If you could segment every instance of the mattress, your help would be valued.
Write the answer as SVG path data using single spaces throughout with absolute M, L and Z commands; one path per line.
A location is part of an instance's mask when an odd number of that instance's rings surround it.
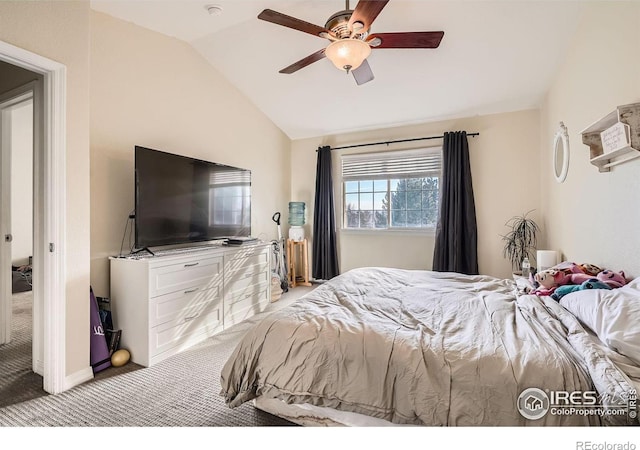
M 273 398 L 258 397 L 252 401 L 256 408 L 303 426 L 318 426 L 377 427 L 404 426 L 414 426 L 412 425 L 400 425 L 381 419 L 365 415 L 352 412 L 338 410 L 326 407 L 317 406 L 306 403 L 298 404 L 288 404 L 281 400 Z

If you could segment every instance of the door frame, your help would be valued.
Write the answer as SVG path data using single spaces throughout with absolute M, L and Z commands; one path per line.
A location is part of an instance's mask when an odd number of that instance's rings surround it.
M 33 99 L 34 103 L 34 244 L 33 273 L 34 299 L 39 298 L 40 305 L 34 304 L 34 350 L 36 338 L 36 315 L 41 318 L 42 337 L 37 340 L 41 342 L 43 387 L 46 392 L 56 394 L 65 390 L 66 365 L 66 292 L 65 288 L 66 270 L 66 66 L 57 62 L 4 42 L 0 40 L 0 60 L 42 75 L 42 82 L 35 82 Z

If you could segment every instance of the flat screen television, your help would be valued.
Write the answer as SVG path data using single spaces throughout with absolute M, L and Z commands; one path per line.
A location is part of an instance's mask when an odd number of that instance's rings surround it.
M 244 169 L 169 153 L 135 145 L 135 247 L 139 249 L 158 246 L 193 243 L 233 237 L 249 237 L 251 233 L 251 171 Z

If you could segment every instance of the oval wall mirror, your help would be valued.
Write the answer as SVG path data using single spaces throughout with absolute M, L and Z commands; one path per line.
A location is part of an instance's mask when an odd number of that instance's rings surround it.
M 554 137 L 553 168 L 555 178 L 557 182 L 564 182 L 568 173 L 569 161 L 569 138 L 567 129 L 563 122 L 560 122 L 559 128 Z

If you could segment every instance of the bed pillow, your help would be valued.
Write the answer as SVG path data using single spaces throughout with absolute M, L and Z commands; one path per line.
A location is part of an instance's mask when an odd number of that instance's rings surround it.
M 609 290 L 583 290 L 568 294 L 560 300 L 560 304 L 569 311 L 596 334 L 603 343 L 619 353 L 628 357 L 640 366 L 640 278 L 636 278 L 628 284 L 620 288 Z

